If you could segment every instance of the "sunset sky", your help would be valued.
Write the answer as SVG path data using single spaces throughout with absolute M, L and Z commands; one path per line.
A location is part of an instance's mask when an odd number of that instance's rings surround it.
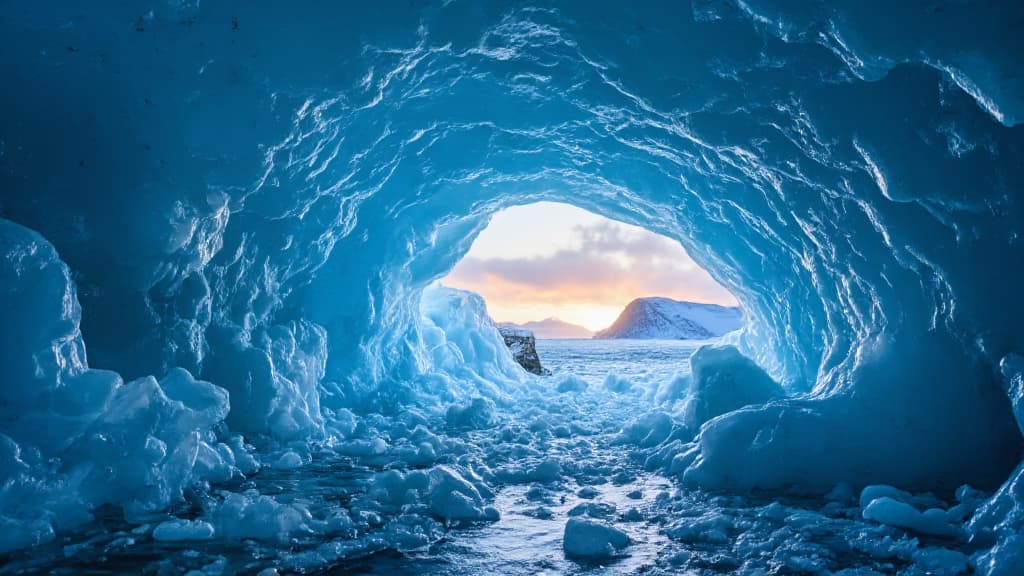
M 484 296 L 494 320 L 520 323 L 554 317 L 598 331 L 611 324 L 625 305 L 635 298 L 645 296 L 663 296 L 681 300 L 735 305 L 735 298 L 694 263 L 679 243 L 637 227 L 616 222 L 569 205 L 546 202 L 511 208 L 497 214 L 477 239 L 468 254 L 441 282 L 449 286 L 471 290 Z

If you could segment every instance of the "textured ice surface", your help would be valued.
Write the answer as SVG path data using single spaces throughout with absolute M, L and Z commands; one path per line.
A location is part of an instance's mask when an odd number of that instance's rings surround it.
M 533 393 L 556 409 L 576 398 L 614 395 L 630 412 L 616 414 L 618 427 L 653 411 L 675 419 L 687 377 L 667 378 L 655 387 L 604 386 L 607 376 L 560 374 L 561 395 L 520 380 L 472 295 L 428 293 L 501 207 L 540 200 L 566 201 L 680 240 L 698 263 L 734 292 L 749 319 L 734 340 L 789 396 L 706 421 L 693 443 L 688 429 L 651 446 L 635 447 L 652 469 L 680 475 L 691 484 L 742 493 L 756 489 L 820 496 L 840 485 L 888 484 L 914 493 L 933 491 L 952 506 L 951 493 L 965 483 L 996 493 L 980 506 L 967 531 L 990 553 L 968 550 L 983 573 L 1012 573 L 1023 562 L 1018 359 L 1023 351 L 1020 9 L 1011 3 L 559 2 L 556 9 L 488 2 L 406 4 L 317 3 L 301 10 L 289 5 L 135 1 L 89 6 L 49 0 L 6 6 L 0 38 L 7 88 L 0 94 L 0 538 L 4 550 L 49 542 L 58 547 L 64 534 L 127 521 L 116 548 L 147 538 L 150 527 L 200 509 L 221 542 L 320 540 L 295 565 L 321 565 L 374 547 L 412 549 L 431 541 L 450 520 L 430 511 L 395 516 L 402 506 L 426 506 L 429 490 L 412 488 L 413 501 L 339 498 L 327 484 L 308 499 L 247 484 L 260 466 L 268 483 L 312 476 L 324 462 L 351 465 L 356 477 L 397 461 L 399 468 L 447 466 L 479 491 L 472 455 L 510 414 L 526 419 Z M 751 523 L 789 570 L 814 571 L 824 552 L 790 537 L 770 518 Z M 541 449 L 514 441 L 543 432 L 508 428 L 508 477 L 564 476 Z M 958 556 L 872 540 L 861 549 L 895 571 L 916 558 L 937 562 Z M 536 424 L 557 439 L 574 438 L 600 428 L 584 409 Z M 709 541 L 737 535 L 713 512 L 696 514 Z M 807 534 L 852 520 L 807 518 Z M 641 441 L 653 445 L 666 421 L 657 415 Z M 752 558 L 738 552 L 721 561 L 721 571 Z

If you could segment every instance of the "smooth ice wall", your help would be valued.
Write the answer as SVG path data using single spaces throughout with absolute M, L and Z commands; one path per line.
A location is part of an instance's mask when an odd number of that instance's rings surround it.
M 538 200 L 564 201 L 680 240 L 695 259 L 736 295 L 751 319 L 740 346 L 799 398 L 724 416 L 709 423 L 686 477 L 711 486 L 824 489 L 839 481 L 947 489 L 965 481 L 994 487 L 1018 458 L 1020 437 L 997 371 L 1001 358 L 1022 348 L 1020 280 L 1021 98 L 1015 11 L 906 3 L 897 8 L 854 2 L 800 9 L 770 2 L 650 3 L 635 8 L 580 1 L 537 6 L 467 1 L 410 9 L 408 5 L 148 2 L 82 7 L 53 1 L 7 6 L 0 46 L 10 82 L 0 98 L 0 214 L 45 235 L 74 272 L 90 364 L 132 378 L 182 367 L 230 391 L 230 429 L 286 439 L 324 436 L 332 409 L 387 410 L 423 398 L 416 383 L 440 367 L 423 341 L 418 295 L 459 260 L 495 210 Z

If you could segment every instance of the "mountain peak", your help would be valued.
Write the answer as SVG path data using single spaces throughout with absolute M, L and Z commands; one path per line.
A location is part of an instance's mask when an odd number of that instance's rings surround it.
M 511 324 L 533 332 L 538 339 L 573 339 L 580 338 L 584 339 L 593 337 L 593 332 L 585 327 L 570 323 L 562 320 L 556 317 L 550 317 L 539 321 L 531 321 L 520 324 Z
M 675 300 L 664 297 L 644 297 L 635 299 L 629 303 L 611 326 L 596 333 L 593 338 L 606 339 L 705 339 L 718 337 L 740 328 L 743 324 L 743 314 L 739 308 L 719 305 Z

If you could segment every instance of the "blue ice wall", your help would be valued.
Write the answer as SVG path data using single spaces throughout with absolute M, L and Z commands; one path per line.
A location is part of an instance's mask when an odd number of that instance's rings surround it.
M 919 2 L 648 2 L 637 4 L 584 2 L 310 3 L 133 1 L 92 5 L 47 1 L 2 3 L 0 51 L 6 78 L 0 100 L 0 196 L 5 258 L 35 244 L 45 253 L 57 287 L 38 315 L 4 301 L 10 327 L 62 322 L 59 332 L 11 329 L 4 333 L 5 404 L 34 407 L 31 390 L 71 385 L 32 372 L 25 357 L 47 340 L 61 342 L 73 373 L 90 367 L 113 370 L 125 381 L 188 373 L 229 393 L 228 431 L 283 440 L 331 437 L 337 413 L 388 411 L 438 395 L 451 367 L 437 357 L 438 334 L 421 327 L 420 291 L 454 265 L 492 213 L 506 206 L 542 200 L 564 201 L 674 237 L 737 296 L 752 320 L 740 347 L 796 396 L 720 417 L 706 425 L 684 477 L 710 487 L 826 490 L 837 482 L 888 482 L 908 488 L 950 488 L 964 482 L 997 487 L 1019 459 L 1020 437 L 999 365 L 1022 350 L 1022 159 L 1021 10 L 1011 3 Z M 12 259 L 2 276 L 7 293 L 35 290 Z M 8 414 L 3 430 L 15 443 L 36 443 Z M 74 306 L 68 291 L 81 303 L 81 338 L 75 337 Z

